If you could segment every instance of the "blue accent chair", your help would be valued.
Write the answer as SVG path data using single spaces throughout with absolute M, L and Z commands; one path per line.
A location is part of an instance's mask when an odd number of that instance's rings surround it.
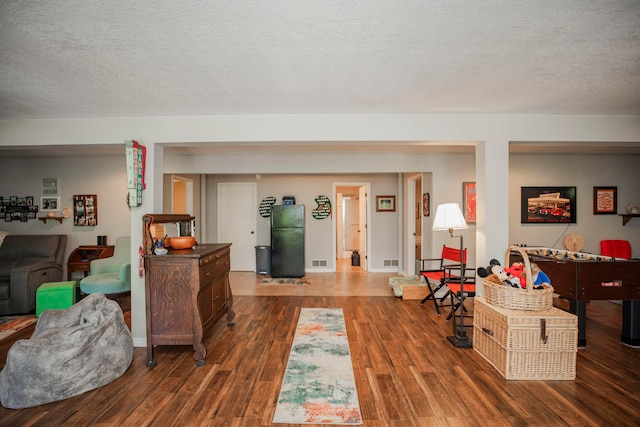
M 129 294 L 131 289 L 131 264 L 130 260 L 131 252 L 131 241 L 129 236 L 116 238 L 114 250 L 114 255 L 111 257 L 92 260 L 90 266 L 90 275 L 84 278 L 80 282 L 80 289 L 83 294 L 101 293 L 111 299 L 124 295 Z

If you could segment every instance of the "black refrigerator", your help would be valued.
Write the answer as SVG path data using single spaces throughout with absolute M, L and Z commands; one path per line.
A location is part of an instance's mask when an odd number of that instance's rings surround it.
M 304 205 L 273 205 L 271 212 L 271 277 L 276 278 L 299 278 L 305 276 L 304 247 Z

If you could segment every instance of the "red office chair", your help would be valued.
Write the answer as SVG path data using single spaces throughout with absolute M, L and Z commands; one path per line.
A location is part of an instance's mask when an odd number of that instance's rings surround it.
M 632 253 L 630 242 L 626 240 L 600 240 L 601 255 L 606 256 L 614 257 L 616 258 L 631 259 Z

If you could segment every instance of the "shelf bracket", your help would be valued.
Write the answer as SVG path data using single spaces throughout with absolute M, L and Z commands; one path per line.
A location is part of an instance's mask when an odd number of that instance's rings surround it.
M 618 215 L 622 216 L 622 222 L 623 226 L 627 224 L 633 217 L 640 217 L 640 214 L 620 214 Z
M 38 219 L 42 221 L 42 222 L 46 224 L 48 219 L 55 220 L 59 222 L 61 225 L 63 222 L 64 217 L 39 217 Z

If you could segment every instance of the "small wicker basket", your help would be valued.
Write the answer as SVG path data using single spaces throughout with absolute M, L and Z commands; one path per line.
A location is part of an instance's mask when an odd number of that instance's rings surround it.
M 505 265 L 509 265 L 511 251 L 518 251 L 521 255 L 524 261 L 524 268 L 527 280 L 526 289 L 515 288 L 485 280 L 483 283 L 484 296 L 487 303 L 500 307 L 516 310 L 537 311 L 548 310 L 553 308 L 553 296 L 554 290 L 552 286 L 547 287 L 543 289 L 533 289 L 533 283 L 531 265 L 528 255 L 522 248 L 515 246 L 510 246 L 506 252 L 506 257 Z

